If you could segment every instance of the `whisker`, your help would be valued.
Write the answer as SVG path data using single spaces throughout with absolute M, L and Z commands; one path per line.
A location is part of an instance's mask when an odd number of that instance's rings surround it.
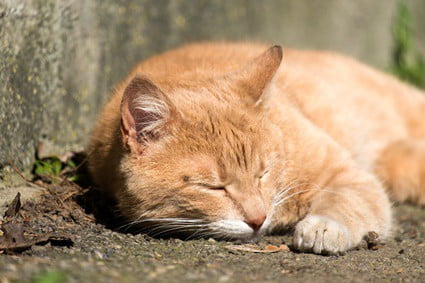
M 203 232 L 195 236 L 198 236 L 195 238 L 215 237 L 217 235 L 222 235 L 222 232 L 218 231 L 213 231 L 208 228 L 205 228 Z M 186 238 L 186 240 L 192 239 L 195 237 L 191 235 L 190 237 Z
M 204 220 L 196 219 L 176 218 L 154 218 L 140 219 L 141 218 L 134 220 L 129 223 L 125 224 L 117 229 L 121 229 L 128 226 L 132 226 L 149 222 L 155 223 L 153 222 L 160 222 L 179 223 L 185 223 L 189 224 L 194 223 L 205 223 L 205 221 Z
M 278 201 L 275 205 L 279 205 L 288 199 L 296 195 L 309 191 L 313 190 L 315 189 L 305 189 L 307 190 L 302 190 L 294 193 L 290 195 L 285 197 Z
M 158 235 L 181 230 L 194 230 L 192 229 L 200 230 L 205 229 L 208 223 L 204 220 L 199 219 L 179 218 L 149 218 L 141 219 L 145 216 L 142 215 L 136 219 L 129 222 L 123 225 L 118 228 L 119 230 L 123 229 L 126 231 L 133 227 L 139 227 L 133 232 L 138 233 L 145 233 L 149 234 L 154 237 Z M 144 224 L 149 224 L 144 227 L 140 227 Z
M 314 191 L 315 190 L 320 191 L 327 192 L 340 195 L 344 197 L 349 198 L 349 195 L 346 193 L 333 191 L 322 188 L 320 188 L 317 184 L 311 183 L 309 184 L 315 186 L 315 188 L 312 188 L 299 191 L 292 194 L 288 196 L 283 196 L 283 198 L 276 202 L 274 205 L 278 205 L 291 198 L 299 194 L 310 191 Z
M 193 239 L 196 237 L 202 238 L 204 236 L 202 235 L 207 235 L 209 229 L 204 227 L 205 228 L 200 228 L 195 231 L 184 240 L 188 240 Z
M 289 187 L 288 185 L 285 189 L 284 189 L 277 195 L 275 197 L 275 201 L 277 201 L 286 194 L 291 191 L 295 189 L 300 187 L 301 186 L 310 184 L 312 183 L 299 183 L 301 184 L 294 185 Z M 293 183 L 292 181 L 291 185 Z

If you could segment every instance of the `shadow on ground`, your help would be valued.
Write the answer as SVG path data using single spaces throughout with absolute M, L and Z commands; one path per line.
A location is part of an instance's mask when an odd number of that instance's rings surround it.
M 225 247 L 233 243 L 221 242 L 211 239 L 203 239 L 184 241 L 172 238 L 164 239 L 152 238 L 145 235 L 122 232 L 117 232 L 117 214 L 109 208 L 114 204 L 104 200 L 99 192 L 67 184 L 50 186 L 49 192 L 38 202 L 26 202 L 19 213 L 25 221 L 25 230 L 27 234 L 61 233 L 71 236 L 73 243 L 71 247 L 56 246 L 49 243 L 40 246 L 35 245 L 23 252 L 13 255 L 0 254 L 0 282 L 7 282 L 12 280 L 46 282 L 53 277 L 76 282 L 150 282 L 289 282 L 300 281 L 304 282 L 338 281 L 363 282 L 367 280 L 378 281 L 393 281 L 406 280 L 419 282 L 425 278 L 425 208 L 402 205 L 394 207 L 396 221 L 393 237 L 383 244 L 376 246 L 374 250 L 362 248 L 350 252 L 343 256 L 322 256 L 298 253 L 283 250 L 275 253 L 255 253 L 231 250 Z M 290 236 L 264 237 L 257 246 L 274 245 L 278 246 L 290 242 Z

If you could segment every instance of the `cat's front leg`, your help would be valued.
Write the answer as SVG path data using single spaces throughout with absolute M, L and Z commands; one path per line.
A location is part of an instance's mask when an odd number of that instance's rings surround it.
M 351 245 L 352 237 L 351 237 L 347 227 L 339 222 L 325 216 L 317 215 L 309 215 L 297 225 L 294 236 L 294 247 L 301 251 L 311 251 L 317 254 L 337 254 L 345 251 L 349 249 Z
M 371 176 L 366 173 L 358 172 L 362 178 L 355 174 L 346 174 L 337 178 L 335 184 L 330 184 L 325 188 L 317 190 L 312 199 L 309 214 L 296 225 L 295 230 L 293 244 L 296 249 L 303 252 L 313 252 L 319 254 L 340 254 L 359 245 L 364 236 L 370 231 L 375 231 L 382 239 L 388 235 L 391 222 L 391 217 L 390 206 L 388 198 L 380 184 Z M 344 181 L 346 178 L 348 182 Z

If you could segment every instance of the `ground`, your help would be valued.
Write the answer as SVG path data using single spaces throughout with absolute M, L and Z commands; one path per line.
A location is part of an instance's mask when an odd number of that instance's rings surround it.
M 393 236 L 383 243 L 366 246 L 349 252 L 341 256 L 326 256 L 298 253 L 284 249 L 276 252 L 256 253 L 249 251 L 239 251 L 228 247 L 236 243 L 218 241 L 211 239 L 202 239 L 185 241 L 177 239 L 157 239 L 141 234 L 135 235 L 110 229 L 107 219 L 95 216 L 99 213 L 91 210 L 86 197 L 76 190 L 64 190 L 57 186 L 52 188 L 37 202 L 25 202 L 16 216 L 24 222 L 26 238 L 32 235 L 47 235 L 54 234 L 70 238 L 72 243 L 66 243 L 45 241 L 40 245 L 35 245 L 24 251 L 4 251 L 0 256 L 0 282 L 18 281 L 45 282 L 175 282 L 294 282 L 348 281 L 353 282 L 376 281 L 405 281 L 420 282 L 425 280 L 425 208 L 406 205 L 398 205 L 394 207 L 395 221 Z M 290 236 L 265 236 L 256 246 L 261 248 L 270 245 L 278 247 L 282 244 L 290 244 Z M 92 197 L 91 202 L 96 202 L 97 198 Z

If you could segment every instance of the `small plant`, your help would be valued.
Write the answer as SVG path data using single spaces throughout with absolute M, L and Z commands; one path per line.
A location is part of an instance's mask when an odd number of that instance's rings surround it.
M 74 182 L 79 180 L 80 176 L 76 171 L 77 167 L 74 161 L 70 159 L 69 161 L 63 162 L 57 157 L 50 157 L 42 160 L 37 160 L 34 165 L 34 171 L 35 175 L 43 179 L 43 180 L 47 180 L 53 183 L 57 183 L 61 182 L 65 180 L 69 181 Z
M 65 273 L 58 271 L 51 270 L 37 275 L 31 280 L 34 283 L 61 283 L 66 281 L 66 277 L 67 277 Z
M 393 60 L 391 68 L 391 72 L 403 80 L 411 83 L 419 87 L 425 88 L 425 62 L 422 56 L 415 50 L 413 41 L 412 28 L 412 21 L 410 12 L 405 1 L 400 1 L 394 23 L 393 28 L 394 49 L 393 50 Z

